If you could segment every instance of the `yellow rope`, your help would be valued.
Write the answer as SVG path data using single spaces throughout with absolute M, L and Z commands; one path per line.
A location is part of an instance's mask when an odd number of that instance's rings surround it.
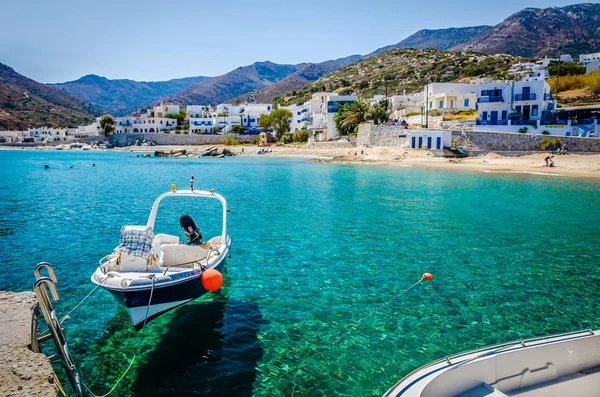
M 61 394 L 65 397 L 67 396 L 58 378 L 54 372 L 54 382 Z

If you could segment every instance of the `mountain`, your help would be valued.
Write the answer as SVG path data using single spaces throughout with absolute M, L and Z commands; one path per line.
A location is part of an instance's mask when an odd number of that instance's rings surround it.
M 163 97 L 171 95 L 208 78 L 203 76 L 191 77 L 155 82 L 141 82 L 125 79 L 110 80 L 93 74 L 84 76 L 77 80 L 68 82 L 48 85 L 51 87 L 86 100 L 102 111 L 118 117 L 132 112 L 136 109 L 158 100 Z
M 356 95 L 368 97 L 377 94 L 385 94 L 392 95 L 420 91 L 424 85 L 433 82 L 463 82 L 471 78 L 483 76 L 499 79 L 506 78 L 509 66 L 524 59 L 504 54 L 485 54 L 465 51 L 461 52 L 445 52 L 433 49 L 393 49 L 349 65 L 323 77 L 294 93 L 290 93 L 278 101 L 282 105 L 299 104 L 309 99 L 312 93 L 321 91 L 336 92 L 342 95 Z
M 590 53 L 600 51 L 600 4 L 586 3 L 562 7 L 550 7 L 545 9 L 531 8 L 526 8 L 510 16 L 499 24 L 464 43 L 453 46 L 451 50 L 470 50 L 488 53 L 504 53 L 527 57 L 557 56 L 561 54 L 570 53 L 574 55 L 581 53 Z
M 273 99 L 302 88 L 324 76 L 352 63 L 356 62 L 363 58 L 360 54 L 347 57 L 315 64 L 311 63 L 307 64 L 303 67 L 281 80 L 262 89 L 255 90 L 229 100 L 226 102 L 233 103 L 248 102 L 265 103 L 273 101 Z
M 467 42 L 491 29 L 491 26 L 482 25 L 482 26 L 455 28 L 440 29 L 432 30 L 426 29 L 420 30 L 398 43 L 380 48 L 367 55 L 367 57 L 379 54 L 391 49 L 413 48 L 420 49 L 432 48 L 439 50 L 447 50 L 451 48 Z
M 87 123 L 100 113 L 88 102 L 37 82 L 18 73 L 8 66 L 0 63 L 0 130 L 24 130 L 31 128 L 45 126 L 75 126 Z
M 162 99 L 165 102 L 182 105 L 200 104 L 213 105 L 224 102 L 230 99 L 255 90 L 267 87 L 285 78 L 291 74 L 305 67 L 307 64 L 289 65 L 276 64 L 269 61 L 257 62 L 247 66 L 240 67 L 226 74 L 204 80 L 189 87 L 175 94 Z

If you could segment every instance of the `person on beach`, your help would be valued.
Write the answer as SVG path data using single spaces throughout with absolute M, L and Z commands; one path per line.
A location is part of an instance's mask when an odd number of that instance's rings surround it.
M 545 165 L 542 167 L 549 167 L 549 163 L 550 163 L 551 156 L 546 156 L 544 160 L 545 160 Z

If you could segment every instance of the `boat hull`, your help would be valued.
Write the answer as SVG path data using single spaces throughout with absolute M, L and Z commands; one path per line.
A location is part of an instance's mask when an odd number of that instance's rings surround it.
M 108 290 L 120 304 L 124 306 L 129 315 L 133 325 L 136 330 L 140 330 L 147 323 L 161 315 L 169 311 L 200 297 L 208 292 L 203 286 L 201 280 L 201 272 L 186 278 L 175 284 L 171 283 L 162 287 L 159 283 L 155 284 L 154 288 L 134 289 L 129 290 L 124 288 L 119 290 L 110 289 Z M 212 268 L 221 270 L 224 265 L 224 260 Z

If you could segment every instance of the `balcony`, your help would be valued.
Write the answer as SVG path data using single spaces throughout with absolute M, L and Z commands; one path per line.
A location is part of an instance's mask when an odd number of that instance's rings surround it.
M 531 94 L 519 94 L 515 95 L 515 101 L 523 101 L 536 100 L 536 94 Z
M 477 103 L 494 103 L 503 102 L 503 97 L 501 96 L 485 96 L 477 98 Z
M 551 94 L 544 94 L 544 98 L 543 96 L 544 101 L 552 101 L 553 99 L 553 95 Z

